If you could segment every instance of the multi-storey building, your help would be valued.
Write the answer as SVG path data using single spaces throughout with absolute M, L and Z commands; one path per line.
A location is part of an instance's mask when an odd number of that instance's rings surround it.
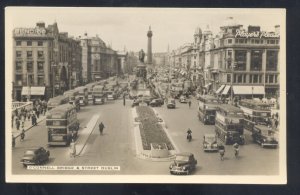
M 59 33 L 57 23 L 55 23 L 46 27 L 44 22 L 38 22 L 34 28 L 15 28 L 13 31 L 13 95 L 14 99 L 19 101 L 27 99 L 47 98 L 61 93 L 71 87 L 71 69 L 80 67 L 81 61 L 78 57 L 73 59 L 72 56 L 81 55 L 81 50 L 78 41 L 68 37 L 67 33 Z
M 108 46 L 106 46 L 105 42 L 97 35 L 94 37 L 88 37 L 86 32 L 83 37 L 80 37 L 81 41 L 82 51 L 82 69 L 83 67 L 82 77 L 85 83 L 98 80 L 102 78 L 106 78 L 110 76 L 121 74 L 123 73 L 123 65 L 125 64 L 126 56 L 124 53 L 120 52 L 118 56 L 118 52 L 112 49 Z
M 259 26 L 248 26 L 248 29 L 243 29 L 243 25 L 237 24 L 231 16 L 227 21 L 226 24 L 220 27 L 221 31 L 219 35 L 215 40 L 215 48 L 211 49 L 212 61 L 211 71 L 213 87 L 213 90 L 219 94 L 233 96 L 251 97 L 273 96 L 273 97 L 278 95 L 279 85 L 279 65 L 278 61 L 279 57 L 279 26 L 275 26 L 275 32 L 266 32 L 261 30 Z

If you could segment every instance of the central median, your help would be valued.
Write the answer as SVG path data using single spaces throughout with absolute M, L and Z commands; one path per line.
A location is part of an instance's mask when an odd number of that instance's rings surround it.
M 145 106 L 138 106 L 133 109 L 133 117 L 135 126 L 135 130 L 136 136 L 138 140 L 136 140 L 137 152 L 138 156 L 144 158 L 149 158 L 153 160 L 157 159 L 161 160 L 163 159 L 168 160 L 173 157 L 176 152 L 176 148 L 169 137 L 166 131 L 167 131 L 164 125 L 163 121 L 158 115 L 151 107 Z

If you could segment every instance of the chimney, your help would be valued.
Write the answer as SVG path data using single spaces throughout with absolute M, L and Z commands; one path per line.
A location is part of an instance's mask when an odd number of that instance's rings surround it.
M 249 25 L 248 27 L 248 31 L 249 33 L 254 32 L 260 31 L 260 26 L 253 26 Z
M 38 22 L 37 21 L 36 26 L 40 28 L 45 28 L 45 23 L 43 22 Z

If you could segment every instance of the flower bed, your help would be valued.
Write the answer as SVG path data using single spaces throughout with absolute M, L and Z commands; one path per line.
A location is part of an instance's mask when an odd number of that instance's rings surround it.
M 167 146 L 168 150 L 173 150 L 174 148 L 172 144 L 166 134 L 162 126 L 158 123 L 158 119 L 152 108 L 145 106 L 140 106 L 136 108 L 139 119 L 141 123 L 139 126 L 142 139 L 143 147 L 144 150 L 151 150 L 151 143 L 165 143 Z

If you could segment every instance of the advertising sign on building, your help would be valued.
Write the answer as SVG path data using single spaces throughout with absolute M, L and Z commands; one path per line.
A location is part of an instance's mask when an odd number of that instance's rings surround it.
M 46 34 L 46 29 L 44 28 L 15 28 L 13 32 L 14 36 L 45 36 Z

